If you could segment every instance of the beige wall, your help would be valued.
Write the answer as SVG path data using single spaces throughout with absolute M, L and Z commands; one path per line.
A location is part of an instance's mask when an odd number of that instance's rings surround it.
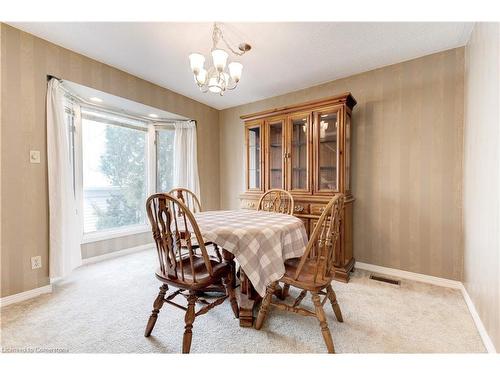
M 1 136 L 1 296 L 6 296 L 39 287 L 48 284 L 48 206 L 46 150 L 45 101 L 47 78 L 49 74 L 197 120 L 198 128 L 199 165 L 202 202 L 207 209 L 219 208 L 219 153 L 218 111 L 188 98 L 145 81 L 119 70 L 63 48 L 6 25 L 2 23 L 1 28 L 1 109 L 2 113 Z M 29 149 L 41 150 L 42 164 L 29 164 Z M 30 256 L 41 255 L 43 266 L 40 270 L 30 270 Z
M 458 48 L 375 70 L 284 95 L 220 111 L 220 168 L 221 208 L 238 208 L 238 196 L 244 189 L 244 143 L 243 124 L 239 117 L 244 114 L 333 95 L 350 91 L 358 102 L 353 113 L 352 168 L 353 192 L 356 199 L 354 206 L 354 257 L 359 261 L 441 277 L 460 280 L 462 276 L 463 249 L 461 232 L 463 102 L 464 48 Z
M 500 141 L 500 24 L 489 24 L 477 23 L 466 48 L 466 70 L 464 152 L 464 284 L 492 341 L 498 350 L 500 349 Z

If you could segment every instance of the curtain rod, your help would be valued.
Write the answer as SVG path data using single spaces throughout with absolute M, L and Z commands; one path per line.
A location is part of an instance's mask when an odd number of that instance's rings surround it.
M 131 114 L 126 112 L 122 110 L 118 110 L 106 106 L 102 106 L 88 101 L 78 95 L 67 88 L 63 84 L 61 87 L 65 92 L 67 94 L 74 99 L 84 104 L 93 108 L 109 112 L 112 114 L 128 117 L 136 120 L 145 121 L 149 123 L 158 124 L 172 124 L 176 122 L 194 121 L 197 126 L 196 120 L 189 119 L 185 120 L 178 119 L 164 118 L 153 119 L 149 117 Z M 53 78 L 58 80 L 59 82 L 63 83 L 66 81 L 64 80 L 52 75 L 47 75 L 47 79 L 48 81 Z

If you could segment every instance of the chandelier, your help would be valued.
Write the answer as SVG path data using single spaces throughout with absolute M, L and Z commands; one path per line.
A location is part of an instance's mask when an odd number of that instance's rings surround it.
M 194 75 L 194 79 L 200 90 L 204 93 L 208 91 L 218 94 L 222 96 L 226 90 L 232 90 L 236 88 L 241 78 L 243 64 L 234 61 L 227 64 L 229 55 L 225 50 L 217 47 L 217 44 L 222 40 L 226 46 L 234 55 L 241 56 L 250 50 L 251 46 L 245 42 L 238 45 L 238 51 L 234 50 L 225 39 L 221 30 L 216 23 L 214 23 L 212 37 L 212 46 L 211 53 L 213 66 L 211 66 L 206 70 L 204 66 L 205 60 L 205 56 L 199 53 L 193 53 L 189 55 L 191 69 Z

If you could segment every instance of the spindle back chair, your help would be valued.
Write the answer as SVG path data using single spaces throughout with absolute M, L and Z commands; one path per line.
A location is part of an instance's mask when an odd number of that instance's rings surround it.
M 193 213 L 201 212 L 202 208 L 201 204 L 198 198 L 195 193 L 188 189 L 180 187 L 177 187 L 170 190 L 168 194 L 169 194 L 175 197 L 185 204 Z
M 146 210 L 151 226 L 156 247 L 159 264 L 156 276 L 162 283 L 159 294 L 153 305 L 153 310 L 146 327 L 145 336 L 150 336 L 156 322 L 158 314 L 163 304 L 167 303 L 186 311 L 185 320 L 186 324 L 183 341 L 183 353 L 189 353 L 192 337 L 192 327 L 195 317 L 204 314 L 214 307 L 220 304 L 229 297 L 234 314 L 237 318 L 239 313 L 234 290 L 234 273 L 231 265 L 227 262 L 210 257 L 204 244 L 202 235 L 191 210 L 180 200 L 169 194 L 162 193 L 150 196 L 146 203 Z M 197 292 L 202 291 L 211 285 L 224 283 L 226 291 L 225 295 L 210 303 L 198 296 Z M 177 296 L 184 296 L 188 301 L 187 307 L 180 305 L 172 300 Z M 169 285 L 179 288 L 165 298 Z M 206 305 L 195 313 L 195 304 L 198 301 Z M 193 240 L 196 240 L 198 253 L 193 246 Z
M 195 193 L 188 189 L 180 187 L 177 187 L 170 190 L 168 194 L 169 194 L 180 200 L 183 203 L 190 209 L 192 213 L 197 213 L 202 211 L 202 207 L 200 202 L 198 198 Z M 217 245 L 208 241 L 204 243 L 206 247 L 212 244 L 213 253 L 221 262 L 222 260 L 221 254 Z M 223 291 L 225 287 L 219 286 L 211 286 L 205 290 L 208 291 Z M 198 247 L 197 239 L 193 239 L 191 244 L 193 248 L 197 249 Z
M 334 353 L 334 345 L 323 308 L 324 303 L 329 299 L 338 322 L 343 322 L 341 311 L 331 284 L 334 276 L 335 250 L 339 240 L 344 201 L 344 194 L 339 194 L 333 197 L 325 208 L 312 233 L 305 251 L 302 257 L 289 260 L 285 262 L 285 275 L 278 281 L 273 283 L 267 287 L 265 296 L 258 314 L 256 325 L 256 330 L 261 328 L 270 305 L 274 306 L 283 310 L 290 311 L 306 316 L 314 316 L 319 320 L 322 333 L 329 353 Z M 302 290 L 292 305 L 272 301 L 272 297 L 279 281 Z M 312 301 L 315 308 L 314 312 L 298 306 L 309 291 L 312 296 Z M 325 296 L 321 302 L 320 295 Z
M 269 211 L 270 212 L 282 213 L 292 215 L 294 210 L 294 199 L 290 192 L 280 189 L 272 189 L 265 192 L 260 198 L 258 203 L 257 210 Z

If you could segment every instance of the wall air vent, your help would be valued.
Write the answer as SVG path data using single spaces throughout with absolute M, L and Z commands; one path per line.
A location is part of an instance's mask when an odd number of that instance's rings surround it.
M 380 276 L 372 274 L 370 275 L 370 279 L 374 280 L 391 284 L 396 285 L 400 285 L 401 281 L 399 280 L 391 279 L 384 276 Z

